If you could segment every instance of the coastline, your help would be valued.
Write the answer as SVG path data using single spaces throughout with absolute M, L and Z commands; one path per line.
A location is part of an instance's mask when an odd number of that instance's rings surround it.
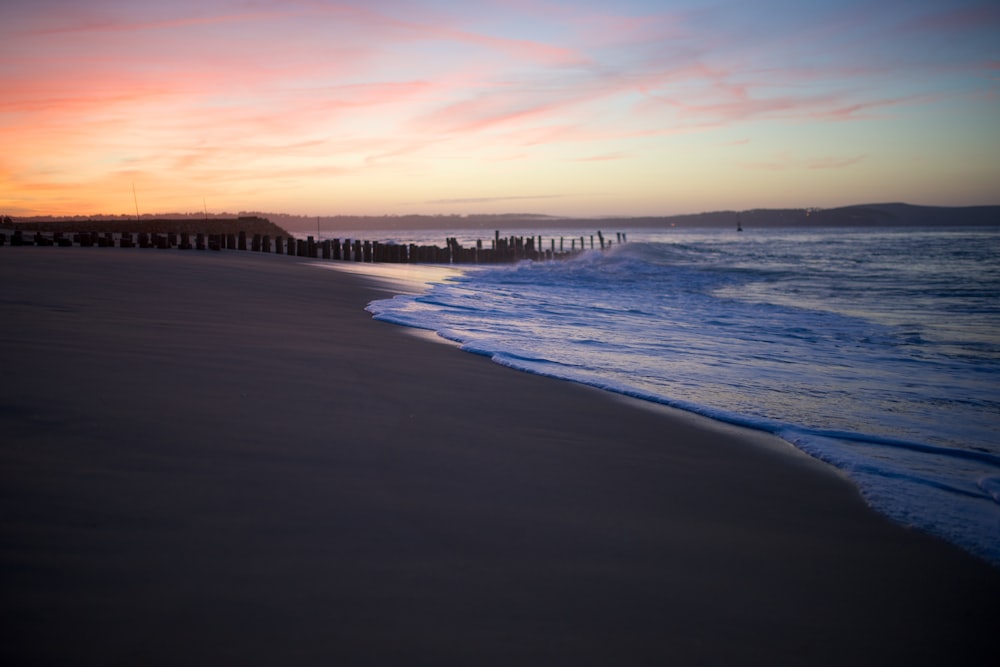
M 636 664 L 671 662 L 810 664 L 960 663 L 989 653 L 999 613 L 1000 571 L 947 544 L 891 523 L 866 507 L 850 483 L 818 464 L 747 442 L 737 433 L 639 407 L 594 389 L 502 368 L 488 360 L 402 334 L 397 326 L 373 321 L 363 306 L 386 293 L 364 277 L 318 270 L 308 260 L 265 255 L 29 248 L 0 251 L 5 326 L 0 334 L 3 453 L 3 621 L 10 638 L 1 651 L 9 663 L 239 663 Z

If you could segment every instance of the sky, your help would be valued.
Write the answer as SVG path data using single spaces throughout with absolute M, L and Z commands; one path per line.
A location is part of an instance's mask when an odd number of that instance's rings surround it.
M 1000 204 L 1000 2 L 941 1 L 772 1 L 408 0 L 333 2 L 318 0 L 5 0 L 0 7 L 0 213 L 13 216 L 258 211 L 313 215 L 381 215 L 527 212 L 566 216 L 663 215 L 708 211 L 893 202 L 947 206 Z

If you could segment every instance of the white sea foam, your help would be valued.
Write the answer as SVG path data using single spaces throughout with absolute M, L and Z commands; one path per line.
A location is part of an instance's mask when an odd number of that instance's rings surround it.
M 842 469 L 856 482 L 871 505 L 899 522 L 928 530 L 1000 565 L 1000 295 L 1000 230 L 788 231 L 630 234 L 640 240 L 602 252 L 587 252 L 570 261 L 522 264 L 461 272 L 434 284 L 424 293 L 374 302 L 368 308 L 379 319 L 432 330 L 506 366 L 584 383 L 777 434 L 812 455 Z

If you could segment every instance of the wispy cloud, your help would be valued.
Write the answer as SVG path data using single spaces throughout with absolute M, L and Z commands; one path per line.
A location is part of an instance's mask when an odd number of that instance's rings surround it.
M 126 19 L 116 16 L 109 16 L 97 18 L 82 18 L 58 25 L 28 30 L 27 34 L 33 36 L 65 35 L 72 33 L 119 33 L 182 29 L 191 27 L 227 25 L 250 22 L 256 23 L 267 22 L 294 16 L 294 13 L 273 11 L 249 13 L 139 21 Z
M 428 200 L 422 203 L 437 205 L 459 205 L 522 201 L 539 200 L 557 199 L 567 196 L 562 194 L 547 194 L 543 195 L 522 195 L 492 196 L 457 198 L 438 199 Z
M 845 156 L 829 156 L 802 158 L 784 154 L 778 154 L 770 161 L 747 162 L 739 163 L 743 169 L 751 171 L 776 171 L 799 170 L 803 169 L 810 170 L 844 169 L 864 161 L 868 156 L 864 154 Z

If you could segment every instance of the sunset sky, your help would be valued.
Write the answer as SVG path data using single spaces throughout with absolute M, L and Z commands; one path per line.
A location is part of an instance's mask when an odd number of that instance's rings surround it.
M 200 0 L 4 0 L 0 13 L 0 215 L 134 213 L 133 186 L 141 213 L 269 211 L 310 215 L 511 212 L 580 216 L 655 215 L 765 207 L 817 207 L 892 201 L 937 205 L 1000 204 L 1000 3 L 954 1 L 716 2 L 545 0 L 368 0 L 364 2 Z

